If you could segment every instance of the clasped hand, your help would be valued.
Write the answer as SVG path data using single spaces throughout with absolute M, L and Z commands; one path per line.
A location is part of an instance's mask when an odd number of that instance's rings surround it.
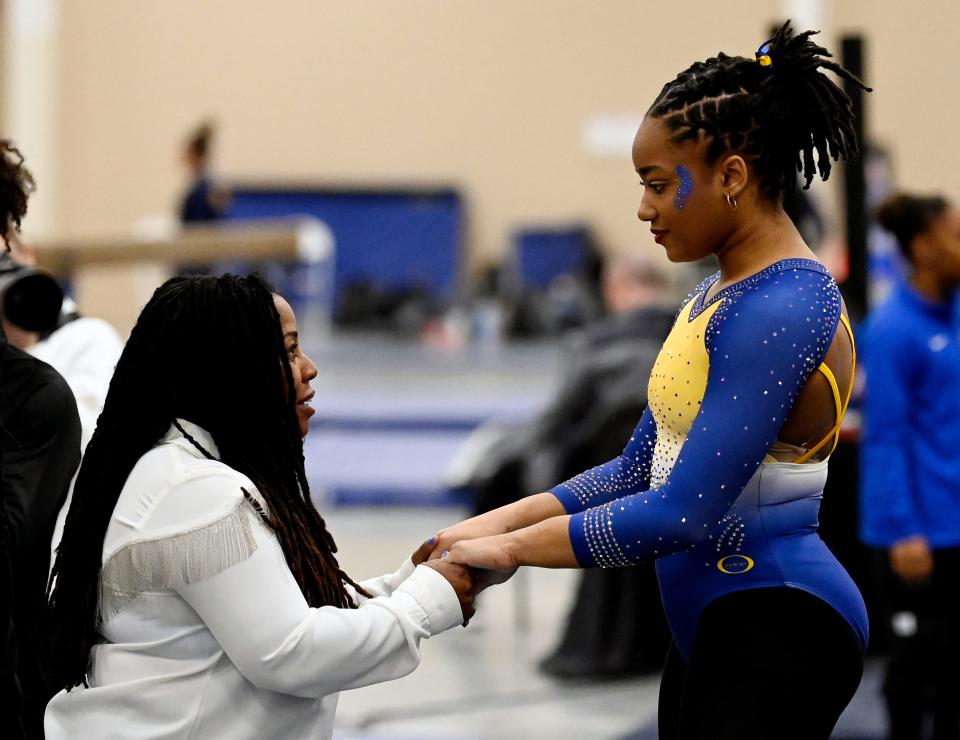
M 478 526 L 473 520 L 468 520 L 440 531 L 437 535 L 423 542 L 413 554 L 411 559 L 415 565 L 423 564 L 436 570 L 448 580 L 457 593 L 464 615 L 464 626 L 475 613 L 474 598 L 488 586 L 505 582 L 512 576 L 518 566 L 500 532 L 493 531 L 491 527 Z

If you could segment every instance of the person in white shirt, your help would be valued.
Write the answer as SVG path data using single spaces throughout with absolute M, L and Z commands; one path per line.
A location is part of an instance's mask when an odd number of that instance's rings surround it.
M 23 349 L 58 370 L 68 382 L 76 398 L 81 419 L 82 431 L 81 445 L 84 449 L 91 438 L 104 403 L 112 374 L 123 347 L 123 341 L 114 327 L 102 319 L 81 315 L 71 298 L 64 298 L 61 319 L 56 329 L 35 343 Z
M 117 331 L 105 320 L 80 315 L 72 299 L 64 297 L 60 321 L 56 329 L 35 343 L 22 349 L 55 368 L 66 380 L 76 399 L 81 423 L 81 454 L 91 439 L 106 397 L 113 371 L 123 347 L 123 341 Z M 51 542 L 51 567 L 55 560 L 55 553 L 61 539 L 73 493 L 72 486 L 57 517 Z
M 339 691 L 405 676 L 418 665 L 420 641 L 470 619 L 477 585 L 470 570 L 441 560 L 416 565 L 409 559 L 395 574 L 355 584 L 337 564 L 335 544 L 311 498 L 304 471 L 302 441 L 312 414 L 310 382 L 318 370 L 300 348 L 294 314 L 258 277 L 175 277 L 159 288 L 143 310 L 118 363 L 97 428 L 83 458 L 54 571 L 50 602 L 54 651 L 51 669 L 61 690 L 47 705 L 44 729 L 49 740 L 95 738 L 330 738 Z

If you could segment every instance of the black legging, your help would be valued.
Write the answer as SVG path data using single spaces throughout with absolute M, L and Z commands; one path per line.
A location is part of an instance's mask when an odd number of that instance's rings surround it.
M 893 634 L 884 688 L 887 703 L 891 740 L 914 740 L 924 737 L 922 730 L 926 715 L 933 720 L 932 736 L 934 740 L 960 740 L 960 614 L 960 547 L 933 550 L 934 566 L 932 579 L 921 586 L 909 587 L 890 571 L 887 552 L 882 552 L 882 565 L 886 575 L 887 594 L 892 614 L 908 612 L 916 622 L 909 634 Z
M 852 628 L 834 609 L 820 599 L 797 589 L 779 587 L 754 589 L 728 594 L 713 601 L 702 613 L 689 661 L 683 661 L 675 646 L 670 647 L 661 683 L 659 706 L 659 740 L 827 740 L 839 716 L 854 695 L 863 673 L 863 656 Z

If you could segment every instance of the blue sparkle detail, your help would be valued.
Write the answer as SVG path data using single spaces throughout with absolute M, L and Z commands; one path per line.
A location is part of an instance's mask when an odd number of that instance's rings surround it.
M 679 184 L 675 198 L 675 206 L 679 209 L 683 209 L 689 200 L 693 190 L 692 176 L 688 169 L 681 165 L 679 165 L 674 169 L 679 178 Z

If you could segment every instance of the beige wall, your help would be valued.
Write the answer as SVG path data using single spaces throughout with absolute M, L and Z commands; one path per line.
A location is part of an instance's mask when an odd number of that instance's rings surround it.
M 656 249 L 634 219 L 638 191 L 629 160 L 598 159 L 582 152 L 579 131 L 586 115 L 597 112 L 641 114 L 662 83 L 690 61 L 725 48 L 749 53 L 771 20 L 777 3 L 748 0 L 704 3 L 697 23 L 690 23 L 691 3 L 664 4 L 633 1 L 432 0 L 313 2 L 302 0 L 196 2 L 192 0 L 63 0 L 63 50 L 62 226 L 71 231 L 91 232 L 127 227 L 137 216 L 169 209 L 182 180 L 175 154 L 183 133 L 201 116 L 212 115 L 222 124 L 217 169 L 227 177 L 332 181 L 451 182 L 462 186 L 471 203 L 470 243 L 475 254 L 498 255 L 509 229 L 516 223 L 589 218 L 612 246 L 640 244 Z
M 221 124 L 216 169 L 227 178 L 371 183 L 448 182 L 462 186 L 471 203 L 470 244 L 475 264 L 497 257 L 515 224 L 584 218 L 593 221 L 608 247 L 657 249 L 634 218 L 639 192 L 629 159 L 598 158 L 582 151 L 579 132 L 586 116 L 596 113 L 641 115 L 661 85 L 691 61 L 718 52 L 751 53 L 783 5 L 775 0 L 690 0 L 674 4 L 633 0 L 142 0 L 62 0 L 59 224 L 72 234 L 124 230 L 140 215 L 170 211 L 183 180 L 176 154 L 184 133 L 201 117 L 212 116 Z M 918 187 L 940 187 L 960 198 L 949 135 L 960 113 L 953 60 L 960 2 L 932 0 L 911 16 L 895 1 L 842 0 L 830 15 L 839 29 L 864 28 L 871 36 L 871 81 L 878 90 L 870 109 L 878 134 L 895 149 L 903 180 Z
M 840 32 L 863 29 L 869 37 L 867 60 L 868 83 L 876 90 L 867 99 L 869 121 L 874 138 L 892 153 L 899 186 L 910 190 L 942 191 L 960 204 L 960 153 L 957 146 L 960 129 L 960 77 L 955 57 L 960 44 L 960 0 L 927 0 L 923 2 L 854 0 L 838 0 L 835 27 Z

